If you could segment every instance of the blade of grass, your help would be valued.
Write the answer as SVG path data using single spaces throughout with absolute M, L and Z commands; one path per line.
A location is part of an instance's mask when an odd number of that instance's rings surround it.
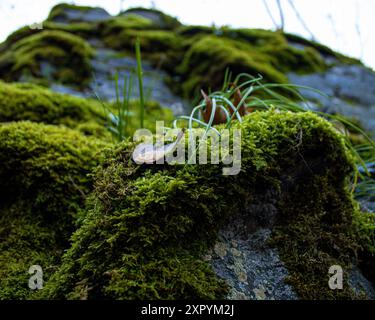
M 140 125 L 142 129 L 144 126 L 144 117 L 145 105 L 143 89 L 143 73 L 142 69 L 141 52 L 140 42 L 139 38 L 137 38 L 135 47 L 137 64 L 137 72 L 139 84 L 140 104 Z

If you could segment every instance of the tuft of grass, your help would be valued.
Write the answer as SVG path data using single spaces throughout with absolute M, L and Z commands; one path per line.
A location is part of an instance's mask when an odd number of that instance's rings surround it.
M 118 142 L 123 141 L 126 137 L 129 131 L 130 121 L 131 116 L 130 105 L 130 100 L 132 89 L 132 74 L 124 76 L 123 87 L 123 93 L 122 100 L 120 96 L 119 81 L 119 76 L 118 71 L 116 71 L 115 78 L 116 99 L 113 107 L 109 105 L 101 99 L 95 91 L 94 93 L 96 97 L 102 106 L 105 115 L 108 121 L 107 126 L 108 129 L 112 135 L 113 141 Z
M 132 73 L 128 76 L 124 76 L 122 99 L 120 96 L 119 75 L 117 70 L 115 76 L 115 85 L 116 95 L 115 106 L 113 108 L 103 101 L 95 91 L 94 94 L 102 106 L 105 115 L 109 122 L 107 126 L 108 129 L 111 133 L 114 141 L 119 142 L 124 140 L 129 132 L 130 119 L 132 115 L 131 111 L 129 110 L 130 104 L 130 96 L 131 98 L 133 80 Z M 139 114 L 139 120 L 140 128 L 144 128 L 145 110 L 145 100 L 143 86 L 143 74 L 142 67 L 141 48 L 139 38 L 136 40 L 135 49 L 137 65 L 136 72 L 138 80 L 139 90 L 139 103 L 140 107 Z

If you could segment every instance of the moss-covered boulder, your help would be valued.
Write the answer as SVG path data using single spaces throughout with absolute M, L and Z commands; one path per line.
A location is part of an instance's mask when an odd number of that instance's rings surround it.
M 104 20 L 110 17 L 109 13 L 105 10 L 103 8 L 86 6 L 81 6 L 70 4 L 65 3 L 61 3 L 53 7 L 50 12 L 47 20 L 60 23 L 88 22 L 90 23 Z
M 29 121 L 67 127 L 79 131 L 85 135 L 92 136 L 108 141 L 112 139 L 108 127 L 112 125 L 109 112 L 117 113 L 117 107 L 111 102 L 107 103 L 108 112 L 104 112 L 102 105 L 96 100 L 80 98 L 68 95 L 59 94 L 37 85 L 16 83 L 11 84 L 5 83 L 0 81 L 0 122 Z M 173 119 L 172 110 L 161 107 L 158 103 L 152 101 L 148 101 L 145 106 L 144 127 L 154 132 L 155 130 L 155 120 L 165 121 L 165 125 L 169 125 Z M 127 126 L 127 133 L 130 137 L 140 126 L 139 114 L 140 110 L 139 101 L 131 100 L 129 108 L 130 112 L 129 119 Z
M 202 258 L 217 238 L 218 231 L 232 219 L 236 213 L 243 212 L 249 225 L 253 222 L 254 214 L 250 208 L 256 197 L 270 189 L 277 190 L 279 194 L 274 202 L 279 212 L 274 225 L 273 246 L 278 249 L 291 277 L 290 282 L 300 298 L 331 299 L 363 297 L 348 286 L 341 291 L 331 291 L 327 286 L 329 265 L 336 264 L 343 266 L 346 276 L 358 248 L 356 210 L 348 189 L 348 177 L 353 169 L 353 163 L 340 134 L 326 121 L 310 113 L 296 114 L 272 110 L 267 112 L 258 112 L 246 117 L 242 125 L 234 125 L 242 130 L 242 165 L 240 174 L 236 176 L 222 176 L 222 165 L 154 166 L 138 166 L 132 163 L 131 156 L 134 145 L 130 143 L 123 143 L 107 154 L 106 158 L 96 173 L 95 189 L 87 203 L 86 218 L 79 230 L 73 236 L 73 244 L 64 257 L 62 265 L 41 293 L 44 298 L 97 299 L 158 299 L 223 298 L 229 292 L 226 284 L 215 275 L 210 265 Z M 306 275 L 306 281 L 300 281 Z
M 0 299 L 24 299 L 30 297 L 31 291 L 28 286 L 29 276 L 28 271 L 31 265 L 39 265 L 43 267 L 45 281 L 56 269 L 64 249 L 68 248 L 68 241 L 78 219 L 78 212 L 92 188 L 92 179 L 90 174 L 99 161 L 101 152 L 108 146 L 105 142 L 84 136 L 78 132 L 70 129 L 28 122 L 17 122 L 13 123 L 0 124 Z
M 97 23 L 80 22 L 65 24 L 46 20 L 42 24 L 44 30 L 52 30 L 63 31 L 68 32 L 81 37 L 85 38 L 99 34 L 98 25 Z M 3 43 L 0 44 L 0 53 L 10 49 L 13 44 L 22 39 L 35 34 L 36 34 L 42 31 L 36 28 L 31 28 L 28 26 L 24 26 L 10 34 Z
M 113 49 L 125 52 L 129 55 L 133 55 L 136 41 L 139 38 L 141 45 L 143 58 L 150 61 L 155 65 L 173 74 L 175 71 L 176 66 L 179 62 L 182 45 L 182 38 L 172 30 L 160 28 L 151 20 L 147 18 L 133 14 L 129 14 L 119 16 L 103 22 L 98 26 L 102 33 L 102 38 L 105 45 Z
M 0 55 L 0 70 L 1 78 L 7 81 L 15 81 L 29 79 L 44 79 L 48 81 L 58 80 L 59 82 L 82 86 L 91 78 L 91 59 L 94 53 L 93 48 L 84 39 L 67 32 L 58 30 L 43 30 L 26 37 L 21 37 L 21 39 L 13 43 L 10 40 L 10 46 L 3 46 Z
M 156 9 L 149 9 L 138 7 L 134 7 L 136 8 L 131 8 L 121 13 L 120 16 L 124 16 L 135 15 L 150 20 L 153 24 L 155 28 L 172 30 L 177 28 L 182 25 L 181 24 L 177 19 L 160 11 Z
M 241 29 L 237 30 L 225 29 L 213 30 L 206 29 L 202 34 L 200 30 L 182 28 L 181 33 L 188 36 L 186 43 L 186 53 L 178 70 L 184 81 L 182 85 L 182 93 L 186 96 L 195 94 L 200 87 L 216 89 L 223 83 L 225 70 L 229 69 L 235 76 L 242 73 L 247 73 L 255 76 L 260 75 L 264 77 L 265 81 L 279 83 L 288 83 L 287 72 L 292 71 L 300 73 L 307 73 L 323 71 L 326 67 L 323 59 L 314 48 L 307 47 L 303 49 L 294 48 L 288 44 L 283 34 L 264 30 Z

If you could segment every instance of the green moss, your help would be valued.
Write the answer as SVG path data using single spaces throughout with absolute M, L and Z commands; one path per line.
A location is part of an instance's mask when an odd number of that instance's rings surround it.
M 174 75 L 176 67 L 181 58 L 182 40 L 175 32 L 164 30 L 151 30 L 143 29 L 140 24 L 138 29 L 130 29 L 125 26 L 128 23 L 121 20 L 131 16 L 130 15 L 123 18 L 116 18 L 115 23 L 109 25 L 107 29 L 104 29 L 103 41 L 108 47 L 125 52 L 126 54 L 133 55 L 136 41 L 138 37 L 140 39 L 142 54 L 142 58 L 149 61 L 158 68 L 161 68 Z
M 256 76 L 260 73 L 268 82 L 284 83 L 288 82 L 286 74 L 290 72 L 303 73 L 321 72 L 326 70 L 327 66 L 319 51 L 312 45 L 302 49 L 298 49 L 289 44 L 286 36 L 282 33 L 259 29 L 233 29 L 226 27 L 217 28 L 211 27 L 188 26 L 179 28 L 179 35 L 184 37 L 186 54 L 178 70 L 182 75 L 183 80 L 182 93 L 187 97 L 193 95 L 202 87 L 216 89 L 221 86 L 226 68 L 230 69 L 234 75 L 244 72 Z
M 125 29 L 141 30 L 146 29 L 153 29 L 153 24 L 151 20 L 134 14 L 128 14 L 130 15 L 114 17 L 105 21 L 100 24 L 103 36 L 112 35 L 117 34 Z
M 261 74 L 269 81 L 281 83 L 286 83 L 287 79 L 285 75 L 270 64 L 271 56 L 262 53 L 245 43 L 210 35 L 202 37 L 193 43 L 188 50 L 178 70 L 183 76 L 184 82 L 182 86 L 183 93 L 187 97 L 200 88 L 218 88 L 222 83 L 226 68 L 228 68 L 236 75 L 242 73 L 248 73 L 254 75 Z
M 154 25 L 157 28 L 173 30 L 181 26 L 181 23 L 175 18 L 160 11 L 156 9 L 149 9 L 138 7 L 134 7 L 136 8 L 131 8 L 120 14 L 121 15 L 125 16 L 130 14 L 148 18 L 154 21 Z
M 141 43 L 142 53 L 147 59 L 154 54 L 159 56 L 163 55 L 165 56 L 172 55 L 181 48 L 181 40 L 176 34 L 170 31 L 158 30 L 136 30 L 124 28 L 120 31 L 108 33 L 104 38 L 104 42 L 110 47 L 119 50 L 127 51 L 128 53 L 133 54 L 136 40 L 138 37 Z
M 162 299 L 219 298 L 226 294 L 226 286 L 215 277 L 209 265 L 201 259 L 203 255 L 217 237 L 218 230 L 237 212 L 246 212 L 246 205 L 258 189 L 266 188 L 270 184 L 282 193 L 278 206 L 280 217 L 274 237 L 275 246 L 279 248 L 292 277 L 306 276 L 306 281 L 295 283 L 295 289 L 302 298 L 310 297 L 316 299 L 357 297 L 347 286 L 339 293 L 330 291 L 326 283 L 318 290 L 316 279 L 328 281 L 326 265 L 333 262 L 344 265 L 354 256 L 357 245 L 354 239 L 353 214 L 355 210 L 351 197 L 347 190 L 347 176 L 353 171 L 353 163 L 345 147 L 343 139 L 326 121 L 310 113 L 296 114 L 271 110 L 267 112 L 256 112 L 246 117 L 242 125 L 237 124 L 242 130 L 242 172 L 236 176 L 222 176 L 220 165 L 186 166 L 136 166 L 130 160 L 133 144 L 123 143 L 107 154 L 106 158 L 97 171 L 95 189 L 88 202 L 86 218 L 81 228 L 74 234 L 72 246 L 64 257 L 62 266 L 49 282 L 42 294 L 44 298 L 133 299 Z M 294 249 L 288 254 L 299 263 L 288 260 L 285 256 L 287 248 Z M 322 267 L 316 267 L 313 261 L 322 262 Z M 299 233 L 294 237 L 293 231 Z
M 38 86 L 29 84 L 7 84 L 0 81 L 0 122 L 9 122 L 26 120 L 36 122 L 41 122 L 47 124 L 62 125 L 73 129 L 77 129 L 86 134 L 108 139 L 109 136 L 104 126 L 105 122 L 100 105 L 95 101 L 59 94 Z
M 32 78 L 49 78 L 58 80 L 64 83 L 83 85 L 91 78 L 91 59 L 94 53 L 93 49 L 86 41 L 79 37 L 63 31 L 56 31 L 44 30 L 23 38 L 12 44 L 4 51 L 0 55 L 0 69 L 1 77 L 8 81 L 18 80 L 23 77 Z M 42 68 L 42 63 L 47 63 L 49 67 Z
M 172 122 L 175 118 L 171 109 L 166 108 L 162 107 L 159 103 L 152 101 L 146 101 L 145 106 L 144 128 L 145 128 L 155 133 L 155 125 L 156 121 L 164 121 L 166 126 L 171 126 Z M 139 114 L 141 109 L 139 100 L 134 100 L 131 102 L 130 111 L 134 114 L 130 121 L 130 125 L 129 136 L 132 136 L 135 131 L 140 128 L 140 122 L 139 118 L 140 118 Z
M 69 237 L 75 226 L 78 212 L 92 186 L 92 181 L 89 174 L 96 165 L 103 149 L 107 147 L 106 143 L 85 136 L 72 130 L 28 122 L 19 122 L 0 125 L 0 299 L 21 299 L 30 298 L 31 292 L 28 286 L 28 270 L 30 266 L 37 264 L 43 267 L 45 281 L 56 270 L 59 259 L 68 244 Z
M 97 23 L 79 22 L 67 24 L 51 22 L 52 21 L 43 21 L 43 30 L 55 30 L 69 32 L 81 37 L 86 37 L 95 35 L 99 33 L 98 25 Z M 0 53 L 3 53 L 10 48 L 10 46 L 14 44 L 18 41 L 32 35 L 42 32 L 40 29 L 33 29 L 28 26 L 25 26 L 21 28 L 10 34 L 4 42 L 0 44 Z
M 81 22 L 71 23 L 68 24 L 58 23 L 47 21 L 43 23 L 43 29 L 48 30 L 59 30 L 72 33 L 72 34 L 85 38 L 87 38 L 91 36 L 95 36 L 100 32 L 98 23 Z
M 63 126 L 77 130 L 86 135 L 91 135 L 106 140 L 110 140 L 110 133 L 106 128 L 108 121 L 99 102 L 95 100 L 80 98 L 53 92 L 48 89 L 32 84 L 8 84 L 0 81 L 0 122 L 8 122 L 28 120 L 29 121 Z M 173 114 L 171 110 L 162 107 L 156 102 L 148 101 L 146 104 L 146 112 L 144 122 L 145 128 L 155 132 L 155 120 L 163 120 L 168 126 L 173 119 Z M 139 128 L 139 111 L 140 109 L 138 100 L 132 100 L 129 109 L 132 114 L 128 129 L 129 137 Z M 109 108 L 116 112 L 115 105 L 109 104 Z
M 185 37 L 190 37 L 198 35 L 205 35 L 213 34 L 215 31 L 214 27 L 204 26 L 197 25 L 199 26 L 191 25 L 193 26 L 186 25 L 182 25 L 182 26 L 178 28 L 177 33 Z

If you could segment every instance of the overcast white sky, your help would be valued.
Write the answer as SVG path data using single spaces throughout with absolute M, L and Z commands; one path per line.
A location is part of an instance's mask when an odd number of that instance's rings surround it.
M 362 59 L 367 65 L 375 69 L 375 0 L 293 0 L 294 4 L 310 30 L 319 41 L 345 54 Z M 263 0 L 130 0 L 78 0 L 66 2 L 84 5 L 104 7 L 111 15 L 119 12 L 122 3 L 124 8 L 139 6 L 149 7 L 153 6 L 180 19 L 184 24 L 211 25 L 229 25 L 233 27 L 261 28 L 272 29 L 274 25 L 265 8 Z M 0 41 L 4 40 L 7 35 L 21 26 L 44 20 L 53 5 L 65 1 L 53 0 L 0 0 Z M 301 25 L 290 5 L 288 0 L 281 0 L 285 13 L 286 30 L 300 35 L 309 36 L 309 34 Z M 276 19 L 279 19 L 276 3 L 276 0 L 266 0 L 270 7 Z

